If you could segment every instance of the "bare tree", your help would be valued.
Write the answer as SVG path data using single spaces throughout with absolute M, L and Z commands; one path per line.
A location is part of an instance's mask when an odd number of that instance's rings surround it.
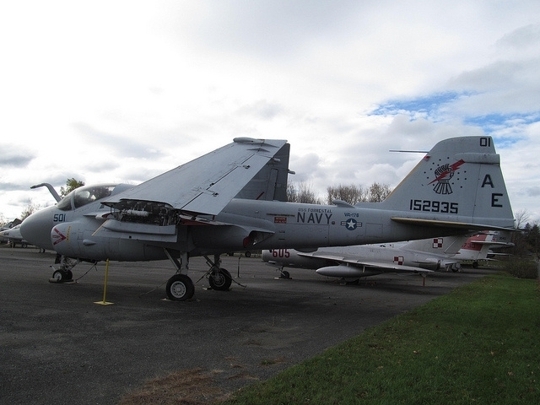
M 315 204 L 321 204 L 321 201 L 316 197 L 314 193 L 309 186 L 302 182 L 296 186 L 295 184 L 289 183 L 287 189 L 287 194 L 288 202 L 293 202 Z
M 370 202 L 380 202 L 385 200 L 390 193 L 391 191 L 390 187 L 388 185 L 375 182 L 371 185 L 369 189 L 368 200 Z
M 336 187 L 327 187 L 327 203 L 332 205 L 332 201 L 337 200 L 341 200 L 353 205 L 359 202 L 366 200 L 366 191 L 361 186 L 351 185 L 346 186 L 341 184 Z
M 352 185 L 346 186 L 340 185 L 336 187 L 327 187 L 327 203 L 331 205 L 333 200 L 341 200 L 353 205 L 354 205 L 360 202 L 379 202 L 385 200 L 391 191 L 390 187 L 388 185 L 374 182 L 368 189 L 358 186 Z
M 298 202 L 298 192 L 294 183 L 288 183 L 287 186 L 287 201 L 290 202 Z
M 530 216 L 530 215 L 526 209 L 522 209 L 514 213 L 515 223 L 515 224 L 518 229 L 521 229 L 525 224 L 529 222 Z
M 22 221 L 36 211 L 40 209 L 40 205 L 38 204 L 30 203 L 23 211 L 21 214 L 21 221 Z

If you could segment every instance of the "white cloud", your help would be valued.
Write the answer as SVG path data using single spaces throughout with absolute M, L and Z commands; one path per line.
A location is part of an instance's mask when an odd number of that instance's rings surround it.
M 292 179 L 313 186 L 323 198 L 327 186 L 339 184 L 371 184 L 374 180 L 395 186 L 418 159 L 417 155 L 388 153 L 389 149 L 428 149 L 445 137 L 487 133 L 494 135 L 515 210 L 526 209 L 540 217 L 537 207 L 536 157 L 540 151 L 538 131 L 540 67 L 540 3 L 533 1 L 508 2 L 447 0 L 432 1 L 260 1 L 225 0 L 221 1 L 97 1 L 86 3 L 67 1 L 26 1 L 5 3 L 0 11 L 0 53 L 4 62 L 0 85 L 1 130 L 0 149 L 0 211 L 7 219 L 18 216 L 30 200 L 45 205 L 51 200 L 46 190 L 29 190 L 30 185 L 48 180 L 58 188 L 71 176 L 89 183 L 107 181 L 139 182 L 230 142 L 236 136 L 288 139 L 292 146 L 291 169 L 298 173 Z

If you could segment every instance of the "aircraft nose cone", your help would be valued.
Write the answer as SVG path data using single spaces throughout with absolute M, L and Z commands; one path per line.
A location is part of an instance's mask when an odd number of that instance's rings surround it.
M 44 249 L 54 250 L 53 249 L 51 238 L 51 230 L 53 226 L 52 213 L 49 209 L 46 208 L 31 215 L 22 222 L 20 230 L 24 239 L 30 243 Z

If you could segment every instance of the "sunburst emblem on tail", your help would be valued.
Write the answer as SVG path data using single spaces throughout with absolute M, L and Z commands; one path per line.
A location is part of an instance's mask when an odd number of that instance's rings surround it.
M 453 191 L 450 182 L 451 178 L 454 176 L 456 170 L 465 162 L 462 160 L 460 160 L 451 165 L 447 164 L 438 167 L 435 171 L 436 178 L 428 184 L 431 184 L 437 182 L 434 187 L 434 191 L 438 194 L 452 194 Z

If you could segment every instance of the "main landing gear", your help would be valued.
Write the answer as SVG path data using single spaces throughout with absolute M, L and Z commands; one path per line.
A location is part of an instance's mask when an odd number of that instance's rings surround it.
M 176 301 L 180 301 L 187 300 L 192 298 L 194 294 L 194 285 L 191 279 L 187 275 L 181 274 L 176 274 L 168 280 L 166 287 L 166 291 L 167 297 L 171 300 Z
M 173 257 L 169 251 L 165 250 L 168 257 L 177 269 L 177 273 L 169 279 L 166 285 L 166 294 L 169 299 L 175 301 L 182 301 L 192 299 L 195 290 L 194 284 L 190 277 L 186 274 L 188 270 L 188 257 L 187 253 L 182 253 L 180 259 Z M 210 267 L 209 271 L 205 275 L 208 279 L 210 286 L 213 290 L 224 291 L 228 291 L 232 283 L 232 277 L 229 271 L 219 267 L 221 262 L 219 255 L 214 255 L 214 261 L 212 261 L 206 256 L 207 263 Z

